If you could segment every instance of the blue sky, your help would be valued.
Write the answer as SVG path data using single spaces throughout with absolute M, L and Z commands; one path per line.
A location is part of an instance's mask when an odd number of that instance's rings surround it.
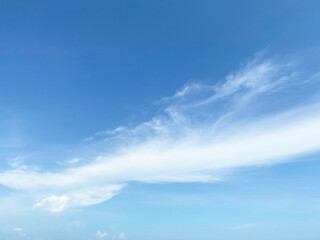
M 0 238 L 7 240 L 20 239 L 39 240 L 74 239 L 92 240 L 96 239 L 161 240 L 216 239 L 227 240 L 244 239 L 307 240 L 320 239 L 320 161 L 320 94 L 319 1 L 149 1 L 27 1 L 5 0 L 1 2 L 0 15 Z

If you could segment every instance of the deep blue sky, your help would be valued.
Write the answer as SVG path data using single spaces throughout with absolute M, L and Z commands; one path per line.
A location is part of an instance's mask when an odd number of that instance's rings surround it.
M 2 0 L 0 6 L 0 203 L 0 239 L 102 239 L 123 238 L 134 240 L 161 239 L 219 239 L 223 240 L 242 239 L 287 239 L 319 239 L 319 205 L 318 148 L 308 143 L 303 150 L 276 155 L 267 162 L 251 162 L 235 163 L 218 170 L 218 176 L 223 175 L 217 184 L 194 180 L 193 171 L 216 172 L 214 167 L 206 165 L 186 170 L 168 169 L 156 177 L 157 172 L 141 173 L 143 179 L 115 167 L 113 179 L 85 182 L 86 190 L 111 184 L 128 184 L 110 200 L 84 206 L 71 200 L 78 187 L 33 187 L 11 183 L 30 174 L 40 176 L 40 182 L 51 181 L 45 173 L 65 174 L 66 169 L 76 169 L 80 166 L 91 166 L 100 161 L 98 157 L 113 154 L 120 149 L 130 153 L 126 146 L 137 142 L 133 149 L 145 146 L 146 155 L 140 151 L 138 157 L 151 156 L 154 145 L 142 144 L 152 139 L 172 145 L 195 135 L 201 139 L 201 145 L 216 139 L 204 130 L 213 124 L 219 136 L 232 138 L 231 132 L 241 132 L 241 126 L 254 125 L 253 132 L 273 126 L 281 128 L 306 120 L 305 127 L 311 118 L 299 119 L 316 113 L 319 101 L 319 66 L 318 62 L 320 34 L 320 2 L 315 0 L 221 1 L 160 0 L 32 1 Z M 67 206 L 57 213 L 49 213 L 33 205 L 48 197 L 65 195 L 69 198 Z M 100 132 L 128 126 L 124 133 L 117 130 L 108 137 Z M 295 113 L 289 117 L 268 118 L 291 110 Z M 224 85 L 230 73 L 234 73 L 234 84 Z M 169 152 L 165 159 L 180 159 L 181 155 Z M 306 128 L 302 133 L 301 139 L 311 139 Z M 165 184 L 145 184 L 149 181 L 165 181 Z M 216 103 L 202 106 L 204 98 Z M 276 82 L 283 78 L 291 81 L 283 85 Z M 202 150 L 191 144 L 191 149 L 200 154 Z M 277 145 L 265 151 L 277 153 Z M 225 113 L 233 116 L 224 122 Z M 43 209 L 48 203 L 50 212 L 52 202 L 44 202 Z M 98 230 L 109 235 L 95 235 Z M 156 132 L 166 128 L 170 133 Z M 237 78 L 244 81 L 237 86 Z M 185 117 L 180 119 L 172 112 Z M 15 177 L 7 178 L 7 172 Z M 177 176 L 184 180 L 172 180 Z

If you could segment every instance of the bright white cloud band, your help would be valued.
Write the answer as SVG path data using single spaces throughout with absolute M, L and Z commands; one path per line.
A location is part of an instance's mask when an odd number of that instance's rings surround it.
M 10 170 L 0 173 L 0 184 L 12 188 L 35 193 L 35 197 L 41 199 L 34 206 L 57 212 L 61 211 L 69 206 L 83 206 L 95 204 L 108 200 L 120 191 L 124 184 L 131 181 L 156 182 L 207 182 L 221 180 L 221 171 L 241 167 L 266 165 L 280 163 L 301 155 L 320 151 L 320 109 L 319 101 L 315 100 L 301 106 L 294 104 L 288 109 L 272 109 L 275 111 L 253 111 L 257 106 L 270 107 L 274 98 L 269 96 L 273 94 L 279 99 L 285 98 L 283 89 L 292 88 L 298 88 L 301 80 L 297 77 L 290 64 L 277 64 L 269 60 L 265 61 L 256 58 L 234 74 L 228 75 L 222 84 L 211 85 L 195 84 L 188 84 L 172 97 L 164 99 L 168 104 L 163 115 L 154 117 L 151 121 L 143 123 L 134 129 L 119 128 L 114 131 L 112 137 L 107 137 L 108 141 L 114 141 L 120 142 L 116 152 L 110 153 L 99 152 L 95 160 L 90 164 L 69 168 L 59 172 L 40 172 L 27 168 Z

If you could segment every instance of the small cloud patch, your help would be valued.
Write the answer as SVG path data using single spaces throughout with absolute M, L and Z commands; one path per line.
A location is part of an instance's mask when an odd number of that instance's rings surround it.
M 35 208 L 39 208 L 50 211 L 53 213 L 57 213 L 60 212 L 65 209 L 69 200 L 69 198 L 65 195 L 60 196 L 52 195 L 52 196 L 45 198 L 41 201 L 35 204 L 34 206 Z
M 100 232 L 100 230 L 98 230 L 96 234 L 96 238 L 97 237 L 101 239 L 104 238 L 108 235 L 107 232 Z

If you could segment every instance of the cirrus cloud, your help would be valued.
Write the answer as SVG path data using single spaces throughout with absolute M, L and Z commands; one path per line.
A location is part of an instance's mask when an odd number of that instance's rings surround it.
M 41 171 L 37 169 L 21 168 L 0 172 L 0 184 L 15 189 L 35 193 L 35 197 L 39 201 L 33 206 L 55 212 L 60 212 L 68 207 L 77 207 L 95 204 L 108 200 L 118 193 L 129 181 L 154 182 L 209 182 L 222 181 L 226 170 L 243 167 L 271 165 L 287 161 L 302 155 L 320 151 L 320 101 L 316 98 L 308 98 L 298 89 L 306 75 L 299 73 L 294 63 L 283 63 L 257 56 L 237 71 L 228 75 L 223 81 L 215 84 L 189 83 L 171 97 L 163 98 L 164 112 L 155 116 L 150 120 L 133 128 L 119 127 L 114 130 L 102 131 L 90 137 L 90 146 L 110 146 L 110 151 L 103 150 L 97 151 L 93 161 L 75 166 L 71 166 L 57 172 Z M 300 101 L 291 100 L 288 104 L 288 97 L 293 91 Z M 313 81 L 311 86 L 304 82 L 306 88 L 320 89 Z M 318 75 L 310 73 L 313 78 Z

